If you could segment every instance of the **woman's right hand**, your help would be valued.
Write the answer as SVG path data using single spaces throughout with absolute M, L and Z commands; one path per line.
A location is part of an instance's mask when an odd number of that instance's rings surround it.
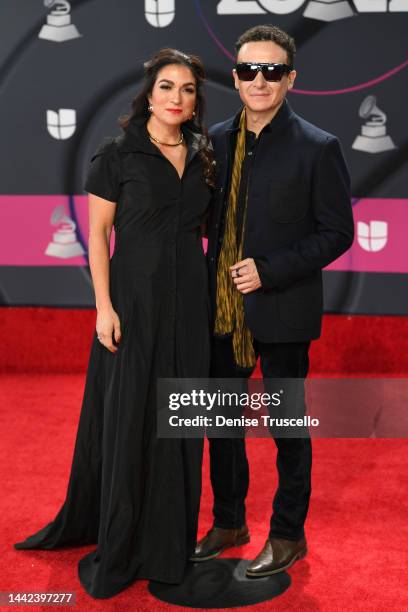
M 101 309 L 97 311 L 96 329 L 98 338 L 101 344 L 102 344 L 110 351 L 114 353 L 117 351 L 118 347 L 113 344 L 113 336 L 116 343 L 119 343 L 121 336 L 120 320 L 113 307 Z

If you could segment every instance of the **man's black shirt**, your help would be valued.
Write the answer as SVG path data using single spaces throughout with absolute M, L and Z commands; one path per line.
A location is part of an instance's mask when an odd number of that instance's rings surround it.
M 242 235 L 242 228 L 244 217 L 246 195 L 249 184 L 251 170 L 256 151 L 258 140 L 255 133 L 249 130 L 246 130 L 245 151 L 245 156 L 242 162 L 240 183 L 237 206 L 236 228 L 237 232 L 237 244 L 239 247 Z M 235 152 L 235 146 L 234 148 L 234 154 Z

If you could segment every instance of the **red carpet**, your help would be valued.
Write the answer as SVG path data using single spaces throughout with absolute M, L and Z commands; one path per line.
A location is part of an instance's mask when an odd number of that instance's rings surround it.
M 90 309 L 18 308 L 3 307 L 1 311 L 0 324 L 0 333 L 2 340 L 2 350 L 0 354 L 0 372 L 83 372 L 86 368 L 89 349 L 96 318 L 95 311 Z M 323 324 L 322 339 L 312 344 L 311 357 L 311 372 L 329 374 L 367 373 L 380 374 L 408 374 L 408 317 L 378 316 L 353 316 L 325 315 Z
M 1 378 L 1 470 L 2 494 L 0 498 L 2 561 L 0 568 L 0 591 L 76 591 L 78 611 L 99 610 L 138 611 L 182 609 L 158 602 L 148 593 L 145 582 L 138 582 L 114 598 L 107 600 L 94 600 L 85 594 L 77 579 L 77 562 L 91 547 L 53 551 L 15 551 L 11 545 L 51 521 L 64 500 L 83 390 L 85 365 L 94 321 L 94 312 L 42 309 L 2 309 L 3 343 L 1 371 L 10 370 Z M 293 583 L 286 593 L 271 602 L 257 605 L 253 609 L 282 611 L 408 610 L 407 574 L 408 560 L 407 441 L 395 439 L 313 440 L 313 491 L 306 529 L 309 546 L 309 555 L 289 570 Z M 313 349 L 312 371 L 316 373 L 407 374 L 407 319 L 388 317 L 326 317 L 324 337 Z M 248 502 L 248 521 L 252 536 L 250 544 L 223 555 L 252 558 L 262 546 L 267 535 L 272 496 L 276 485 L 274 441 L 248 440 L 248 452 L 251 468 L 251 484 Z M 212 501 L 208 478 L 208 458 L 206 452 L 204 468 L 204 487 L 200 519 L 200 535 L 210 527 Z M 57 373 L 69 369 L 70 363 L 78 373 Z

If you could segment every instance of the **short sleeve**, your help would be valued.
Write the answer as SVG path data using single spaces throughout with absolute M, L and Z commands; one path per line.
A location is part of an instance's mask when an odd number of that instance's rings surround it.
M 117 201 L 120 191 L 120 160 L 115 139 L 110 137 L 104 139 L 92 157 L 90 163 L 84 186 L 85 191 L 86 191 L 113 202 Z

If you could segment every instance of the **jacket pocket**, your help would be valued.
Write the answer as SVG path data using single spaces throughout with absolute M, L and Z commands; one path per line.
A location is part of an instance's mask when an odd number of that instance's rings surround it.
M 292 180 L 289 182 L 270 180 L 268 187 L 267 196 L 265 202 L 267 218 L 276 223 L 296 223 L 303 219 L 307 214 L 309 207 L 309 188 L 307 183 L 303 182 L 297 182 Z

